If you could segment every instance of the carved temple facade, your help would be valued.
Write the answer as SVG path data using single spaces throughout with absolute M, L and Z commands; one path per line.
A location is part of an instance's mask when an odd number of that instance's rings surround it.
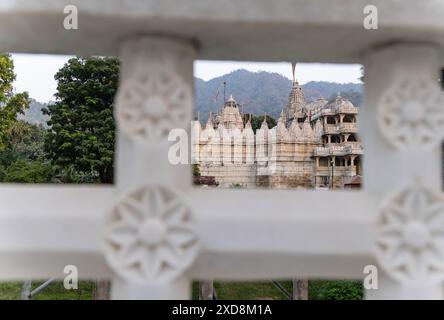
M 237 186 L 244 187 L 303 188 L 341 188 L 358 180 L 362 174 L 361 164 L 363 149 L 357 134 L 357 117 L 359 109 L 348 100 L 338 95 L 332 103 L 322 98 L 307 104 L 301 86 L 294 80 L 287 106 L 282 112 L 275 127 L 269 128 L 265 119 L 260 128 L 254 133 L 250 119 L 244 124 L 238 104 L 232 96 L 226 101 L 222 110 L 217 116 L 209 118 L 204 128 L 198 119 L 193 122 L 192 160 L 198 165 L 200 176 L 210 178 L 220 186 L 229 187 Z

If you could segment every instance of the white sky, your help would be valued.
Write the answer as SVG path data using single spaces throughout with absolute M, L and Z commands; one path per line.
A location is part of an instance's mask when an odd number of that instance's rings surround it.
M 28 91 L 31 97 L 41 102 L 47 102 L 54 99 L 53 95 L 56 91 L 56 82 L 54 78 L 55 73 L 64 65 L 70 56 L 43 55 L 13 54 L 12 56 L 14 61 L 17 78 L 15 84 L 16 91 Z M 291 67 L 290 63 L 267 63 L 245 62 L 221 61 L 196 61 L 194 68 L 195 76 L 205 80 L 209 80 L 238 69 L 245 69 L 251 71 L 262 71 L 275 72 L 291 79 Z M 360 82 L 359 77 L 361 76 L 360 65 L 309 64 L 301 64 L 296 65 L 296 77 L 301 84 L 311 81 L 325 81 L 343 83 L 351 82 L 356 83 Z

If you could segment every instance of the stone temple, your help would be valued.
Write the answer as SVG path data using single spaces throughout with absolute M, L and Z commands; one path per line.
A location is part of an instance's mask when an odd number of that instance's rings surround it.
M 218 186 L 231 187 L 318 188 L 332 188 L 359 187 L 362 173 L 362 145 L 358 137 L 357 116 L 360 109 L 338 94 L 334 101 L 330 102 L 322 98 L 310 103 L 306 102 L 301 86 L 294 80 L 286 108 L 282 112 L 275 127 L 269 128 L 265 120 L 255 134 L 249 120 L 244 124 L 238 104 L 232 96 L 225 102 L 223 108 L 217 116 L 211 117 L 203 128 L 199 120 L 194 121 L 192 127 L 192 158 L 199 170 L 200 177 L 205 181 L 214 181 Z

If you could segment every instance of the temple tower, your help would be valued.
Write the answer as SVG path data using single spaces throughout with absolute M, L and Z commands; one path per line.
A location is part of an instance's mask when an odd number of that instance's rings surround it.
M 285 110 L 286 111 L 287 125 L 290 125 L 292 120 L 296 118 L 298 122 L 304 122 L 306 118 L 307 114 L 305 107 L 306 103 L 303 91 L 297 80 L 295 78 L 295 68 L 296 64 L 293 64 L 293 75 L 292 88 L 290 93 L 287 106 Z
M 232 129 L 236 128 L 242 131 L 244 127 L 242 117 L 239 109 L 239 105 L 231 94 L 230 98 L 225 102 L 224 107 L 220 114 L 218 115 L 217 120 L 217 124 L 223 124 L 224 128 L 228 129 Z

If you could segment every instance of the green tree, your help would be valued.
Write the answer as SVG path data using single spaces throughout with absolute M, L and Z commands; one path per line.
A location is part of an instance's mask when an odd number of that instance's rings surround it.
M 115 136 L 115 128 L 113 114 L 113 103 L 118 84 L 119 64 L 118 59 L 97 57 L 85 58 L 77 57 L 69 60 L 59 71 L 55 76 L 58 83 L 55 103 L 48 106 L 44 111 L 50 118 L 48 122 L 49 128 L 45 144 L 45 150 L 55 165 L 77 171 L 79 175 L 92 175 L 96 177 L 94 182 L 113 183 L 113 163 Z
M 16 123 L 18 114 L 23 114 L 24 110 L 29 107 L 30 100 L 27 92 L 17 93 L 14 92 L 13 82 L 15 81 L 16 75 L 14 72 L 14 66 L 12 58 L 9 54 L 0 55 L 0 151 L 2 151 L 6 148 L 8 136 L 10 135 L 10 131 L 15 122 Z
M 26 183 L 51 182 L 53 175 L 51 174 L 52 170 L 47 170 L 48 176 L 39 176 L 39 174 L 45 174 L 45 170 L 52 166 L 45 160 L 43 149 L 44 138 L 46 131 L 41 125 L 33 125 L 20 120 L 12 123 L 9 130 L 4 134 L 5 140 L 4 148 L 0 153 L 0 181 L 5 182 L 21 182 Z M 22 172 L 20 172 L 20 166 L 24 166 Z M 35 166 L 31 163 L 35 160 Z
M 264 115 L 258 116 L 254 116 L 254 114 L 251 118 L 251 122 L 252 128 L 255 134 L 257 129 L 260 129 L 261 126 L 264 121 L 265 116 Z M 267 115 L 266 120 L 267 124 L 269 128 L 272 128 L 277 125 L 277 121 L 272 117 Z M 245 123 L 250 119 L 250 115 L 249 114 L 245 114 L 244 113 L 243 118 L 244 123 Z
M 5 169 L 2 173 L 3 177 L 2 178 L 3 182 L 24 183 L 47 183 L 52 182 L 52 178 L 54 174 L 54 168 L 50 163 L 46 163 L 41 161 L 35 161 L 31 160 L 19 159 L 14 162 Z
M 198 164 L 193 164 L 192 167 L 192 171 L 193 177 L 198 177 L 202 174 L 200 174 L 200 170 Z
M 330 280 L 314 280 L 309 282 L 309 300 L 363 300 L 363 287 L 362 282 L 358 281 L 342 280 L 328 281 Z
M 21 158 L 31 160 L 43 160 L 45 156 L 44 154 L 43 147 L 46 133 L 46 129 L 40 124 L 38 125 L 30 124 L 22 120 L 19 120 L 12 124 L 7 136 L 6 153 L 8 152 L 12 153 L 12 157 L 16 159 Z

